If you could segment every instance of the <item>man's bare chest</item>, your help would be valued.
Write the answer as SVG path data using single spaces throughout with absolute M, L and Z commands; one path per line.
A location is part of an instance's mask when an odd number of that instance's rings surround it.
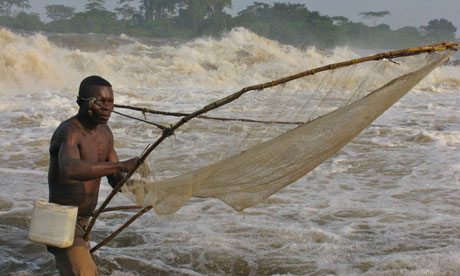
M 82 160 L 97 162 L 103 162 L 107 160 L 110 149 L 110 141 L 107 136 L 99 132 L 100 133 L 83 135 L 81 138 L 79 146 L 80 155 Z

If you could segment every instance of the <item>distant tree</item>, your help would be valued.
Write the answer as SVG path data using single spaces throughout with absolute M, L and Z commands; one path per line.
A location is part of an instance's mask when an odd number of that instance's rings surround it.
M 307 7 L 303 4 L 279 3 L 274 3 L 273 6 L 265 3 L 258 2 L 254 2 L 254 4 L 249 6 L 238 14 L 234 21 L 236 26 L 242 26 L 262 36 L 279 41 L 279 42 L 294 45 L 316 45 L 322 47 L 331 47 L 331 45 L 335 45 L 336 41 L 338 26 L 334 25 L 334 21 L 331 17 L 323 16 L 319 13 L 315 11 L 309 11 Z
M 87 4 L 85 5 L 85 9 L 88 11 L 94 10 L 98 10 L 102 11 L 106 10 L 105 6 L 104 8 L 105 0 L 87 0 Z
M 175 14 L 178 10 L 180 8 L 186 5 L 186 0 L 141 0 L 141 5 L 140 7 L 144 15 L 144 20 L 162 19 L 166 18 L 171 15 Z
M 449 20 L 442 18 L 440 19 L 436 19 L 429 21 L 427 26 L 421 26 L 420 31 L 422 35 L 428 42 L 451 41 L 455 41 L 455 36 L 457 29 Z
M 207 0 L 185 0 L 184 2 L 185 4 L 179 10 L 179 15 L 177 19 L 177 23 L 181 28 L 185 28 L 189 30 L 193 30 L 195 33 L 198 29 L 198 24 L 206 17 L 207 13 L 207 4 L 204 2 Z
M 348 18 L 343 16 L 335 16 L 330 18 L 333 20 L 333 24 L 336 25 L 344 25 L 350 22 Z
M 363 18 L 364 19 L 368 19 L 372 21 L 375 27 L 378 19 L 385 17 L 384 16 L 390 15 L 390 12 L 388 11 L 380 11 L 378 12 L 363 12 L 359 13 Z
M 15 7 L 19 9 L 28 9 L 31 7 L 29 1 L 30 0 L 0 0 L 0 14 L 2 15 L 11 16 L 12 14 L 12 9 Z
M 211 15 L 220 12 L 222 12 L 224 8 L 232 8 L 232 0 L 204 0 L 207 5 L 208 9 L 208 15 Z
M 393 34 L 393 39 L 389 40 L 390 41 L 394 41 L 399 43 L 392 47 L 396 47 L 400 48 L 414 46 L 415 44 L 419 44 L 423 43 L 422 39 L 421 38 L 421 34 L 418 28 L 411 26 L 407 26 L 396 30 L 392 32 Z
M 198 31 L 198 35 L 219 36 L 223 31 L 229 30 L 233 27 L 233 23 L 232 16 L 224 12 L 216 12 L 200 22 Z
M 38 13 L 31 13 L 19 12 L 16 16 L 16 25 L 13 27 L 20 29 L 31 31 L 39 31 L 43 27 L 43 23 L 40 21 L 40 17 Z
M 372 32 L 370 27 L 360 22 L 356 23 L 357 22 L 350 22 L 347 24 L 338 26 L 339 28 L 338 35 L 341 43 L 346 45 L 350 45 L 355 46 L 360 44 L 360 42 L 365 42 L 364 44 L 369 44 L 367 42 L 371 41 L 370 37 L 372 36 Z
M 115 13 L 105 10 L 94 9 L 89 11 L 81 12 L 77 12 L 72 18 L 62 21 L 56 21 L 48 23 L 46 27 L 48 31 L 62 32 L 85 33 L 112 34 L 118 34 L 122 33 L 122 26 L 121 22 L 117 20 L 117 17 Z
M 203 19 L 204 17 L 208 16 L 208 17 L 214 14 L 223 12 L 224 8 L 232 8 L 232 0 L 176 0 L 178 3 L 178 9 L 183 12 L 185 10 L 189 11 L 187 13 L 195 17 Z
M 123 6 L 115 8 L 115 11 L 124 19 L 130 19 L 134 17 L 137 13 L 136 9 L 129 4 L 130 3 L 134 1 L 135 0 L 119 0 L 118 4 L 122 4 Z
M 238 13 L 238 15 L 251 14 L 256 15 L 260 15 L 269 10 L 270 9 L 270 5 L 265 3 L 259 2 L 254 2 L 253 5 L 250 5 L 246 7 L 247 8 L 243 10 Z
M 279 3 L 274 3 L 273 8 L 272 6 L 270 14 L 271 13 L 270 17 L 273 16 L 277 19 L 275 20 L 292 21 L 299 20 L 300 22 L 305 20 L 313 14 L 306 8 L 304 4 Z
M 47 16 L 53 20 L 54 21 L 63 19 L 67 19 L 73 16 L 76 8 L 62 5 L 48 5 L 45 7 Z

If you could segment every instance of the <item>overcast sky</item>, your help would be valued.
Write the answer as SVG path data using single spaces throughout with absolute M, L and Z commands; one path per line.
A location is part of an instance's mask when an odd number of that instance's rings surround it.
M 256 2 L 262 2 L 271 4 L 275 2 L 281 2 L 300 3 L 305 4 L 308 9 L 319 11 L 322 15 L 337 16 L 344 16 L 355 22 L 363 22 L 367 24 L 373 24 L 368 21 L 363 20 L 358 14 L 361 12 L 374 11 L 383 11 L 387 10 L 392 13 L 380 20 L 379 23 L 389 24 L 392 29 L 399 28 L 405 26 L 413 26 L 418 27 L 422 25 L 426 25 L 430 20 L 435 19 L 444 18 L 450 20 L 457 28 L 457 37 L 460 37 L 460 0 L 291 0 L 287 1 L 277 0 L 259 0 Z M 42 20 L 47 20 L 44 7 L 51 4 L 61 4 L 74 7 L 79 11 L 83 11 L 86 0 L 30 0 L 32 7 L 30 11 L 40 13 Z M 238 12 L 254 2 L 246 0 L 233 0 L 233 10 L 228 12 L 235 16 Z M 112 9 L 118 6 L 118 0 L 106 0 L 106 8 Z

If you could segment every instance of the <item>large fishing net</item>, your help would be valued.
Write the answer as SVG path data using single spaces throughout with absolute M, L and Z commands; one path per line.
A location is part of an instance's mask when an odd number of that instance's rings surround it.
M 443 64 L 456 51 L 456 46 L 440 45 L 418 55 L 409 55 L 410 51 L 403 51 L 389 58 L 372 58 L 365 62 L 349 61 L 346 68 L 340 64 L 310 72 L 303 77 L 289 81 L 284 80 L 260 86 L 256 90 L 240 93 L 236 98 L 229 94 L 225 100 L 232 99 L 229 103 L 205 113 L 206 118 L 195 117 L 179 127 L 149 155 L 141 167 L 123 186 L 122 192 L 138 206 L 152 206 L 158 214 L 169 214 L 178 210 L 192 197 L 217 198 L 239 211 L 255 205 L 306 174 L 338 151 L 439 65 Z M 180 118 L 196 111 L 178 109 L 173 116 L 147 114 L 146 119 L 167 126 L 176 124 Z M 217 105 L 222 103 L 220 93 L 214 93 Z M 155 107 L 153 103 L 143 106 L 147 108 Z M 165 133 L 158 130 L 159 137 Z M 208 102 L 203 102 L 203 106 L 210 103 L 207 97 Z

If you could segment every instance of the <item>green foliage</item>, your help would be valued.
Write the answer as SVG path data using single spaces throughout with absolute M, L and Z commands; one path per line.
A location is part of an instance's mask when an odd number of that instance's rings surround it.
M 171 37 L 184 39 L 188 39 L 193 37 L 195 33 L 187 29 L 176 28 L 175 24 L 174 19 L 170 18 L 166 18 L 164 19 L 160 19 L 153 21 L 152 20 L 149 24 L 152 38 L 153 37 L 165 37 L 163 38 Z
M 329 47 L 329 45 L 336 45 L 336 38 L 338 27 L 334 24 L 334 20 L 327 16 L 322 16 L 316 11 L 311 12 L 302 4 L 276 3 L 272 6 L 264 3 L 254 2 L 254 4 L 249 6 L 244 10 L 240 12 L 236 19 L 236 26 L 242 26 L 268 38 L 277 40 L 284 43 L 299 45 L 316 45 L 324 47 Z
M 16 29 L 20 29 L 30 31 L 39 31 L 43 29 L 44 23 L 40 21 L 40 18 L 38 14 L 34 13 L 29 14 L 24 12 L 20 12 L 14 17 L 4 16 L 0 16 L 0 25 L 3 26 Z
M 341 45 L 347 45 L 368 48 L 402 48 L 443 41 L 455 41 L 456 27 L 447 19 L 435 19 L 420 27 L 408 27 L 392 30 L 385 24 L 376 25 L 377 20 L 389 14 L 389 11 L 360 13 L 363 17 L 374 21 L 374 26 L 353 22 L 344 16 L 329 17 L 308 9 L 304 4 L 276 3 L 272 5 L 256 1 L 233 17 L 223 11 L 231 6 L 232 0 L 118 0 L 119 7 L 115 9 L 116 13 L 105 10 L 103 0 L 88 0 L 85 12 L 73 13 L 73 8 L 60 5 L 47 5 L 47 15 L 54 20 L 46 25 L 40 21 L 38 15 L 21 12 L 16 17 L 6 16 L 12 8 L 29 8 L 29 0 L 0 0 L 0 7 L 3 11 L 4 16 L 0 16 L 0 26 L 36 31 L 86 33 L 100 33 L 118 35 L 122 33 L 133 36 L 190 39 L 199 36 L 217 36 L 235 27 L 244 27 L 262 36 L 284 43 L 298 46 L 315 45 L 324 48 L 329 48 Z
M 102 11 L 106 10 L 104 6 L 105 2 L 105 0 L 87 0 L 87 4 L 85 5 L 85 9 L 88 11 L 97 10 Z
M 331 17 L 331 20 L 333 20 L 333 24 L 336 25 L 340 25 L 338 26 L 348 24 L 350 22 L 349 19 L 343 16 L 334 16 L 336 17 Z
M 24 12 L 20 12 L 16 17 L 16 23 L 15 28 L 22 29 L 29 31 L 37 31 L 41 30 L 44 24 L 40 21 L 40 19 L 39 14 L 35 13 L 31 13 L 29 14 Z
M 179 7 L 183 5 L 186 0 L 141 0 L 141 9 L 144 13 L 144 19 L 147 21 L 155 19 L 163 19 L 171 16 L 175 14 L 179 8 Z
M 47 24 L 46 29 L 47 31 L 62 32 L 89 33 L 121 34 L 122 29 L 122 23 L 116 18 L 116 14 L 105 10 L 100 10 L 95 9 L 85 12 L 76 13 L 71 19 L 61 20 L 55 21 Z
M 388 40 L 388 44 L 392 42 L 393 41 L 397 41 L 401 47 L 416 46 L 417 46 L 423 43 L 421 39 L 420 34 L 417 28 L 415 27 L 403 27 L 392 32 L 393 34 L 392 39 Z M 390 47 L 385 47 L 388 48 Z
M 28 9 L 31 7 L 29 1 L 30 0 L 0 0 L 0 15 L 11 16 L 12 14 L 13 8 L 17 8 L 21 10 L 24 9 Z
M 114 9 L 123 19 L 129 19 L 127 20 L 134 18 L 134 17 L 137 13 L 134 7 L 126 3 L 122 6 Z
M 15 28 L 14 26 L 15 18 L 9 16 L 5 16 L 4 15 L 0 16 L 0 26 L 3 26 L 9 28 Z
M 432 43 L 442 41 L 451 41 L 455 40 L 455 35 L 457 28 L 449 21 L 445 19 L 436 19 L 429 21 L 427 26 L 421 26 L 420 29 L 424 42 Z
M 232 0 L 200 0 L 207 6 L 206 11 L 207 9 L 207 15 L 210 16 L 211 16 L 217 13 L 223 13 L 224 8 L 232 8 Z
M 218 36 L 224 32 L 230 30 L 233 26 L 233 21 L 231 15 L 227 14 L 223 12 L 216 12 L 210 16 L 200 22 L 199 31 L 198 35 L 201 36 L 205 35 L 212 36 Z
M 179 10 L 179 16 L 176 21 L 178 27 L 183 28 L 197 32 L 199 23 L 205 18 L 207 11 L 207 7 L 203 0 L 186 0 L 186 5 Z
M 74 14 L 75 8 L 62 5 L 48 5 L 45 7 L 47 16 L 53 20 L 54 21 L 62 19 L 67 19 L 73 16 Z
M 385 16 L 390 15 L 390 13 L 391 12 L 387 11 L 371 12 L 373 11 L 369 12 L 363 12 L 359 13 L 364 19 L 368 19 L 372 21 L 374 26 L 376 25 L 378 19 L 382 18 Z

